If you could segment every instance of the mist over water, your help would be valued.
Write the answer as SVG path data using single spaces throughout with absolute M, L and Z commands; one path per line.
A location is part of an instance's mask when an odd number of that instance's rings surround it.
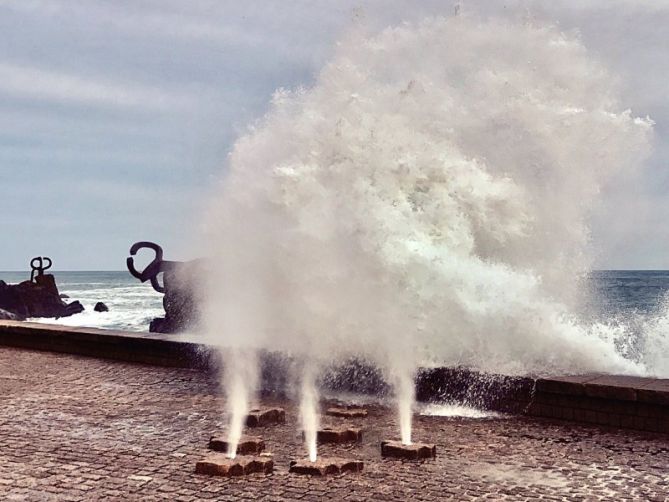
M 207 219 L 211 250 L 217 261 L 208 297 L 207 329 L 222 347 L 271 350 L 334 361 L 356 355 L 380 366 L 397 393 L 402 441 L 411 442 L 412 378 L 418 365 L 463 365 L 494 373 L 535 374 L 594 371 L 635 374 L 667 372 L 666 315 L 661 335 L 632 351 L 625 327 L 582 321 L 573 312 L 583 300 L 578 278 L 590 268 L 588 217 L 603 185 L 639 168 L 649 148 L 653 122 L 635 116 L 618 101 L 613 77 L 589 56 L 579 40 L 548 26 L 456 16 L 389 28 L 371 37 L 359 29 L 341 42 L 311 88 L 276 91 L 270 111 L 236 143 Z M 305 433 L 312 422 L 312 376 L 305 373 L 302 388 L 302 416 Z M 650 357 L 646 350 L 663 351 Z

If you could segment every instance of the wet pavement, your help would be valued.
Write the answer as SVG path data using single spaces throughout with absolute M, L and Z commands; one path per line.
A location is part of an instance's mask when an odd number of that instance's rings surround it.
M 224 478 L 195 474 L 195 463 L 206 455 L 209 437 L 223 430 L 224 400 L 214 376 L 193 370 L 156 367 L 1 347 L 0 356 L 0 500 L 143 500 L 193 501 L 198 500 L 479 500 L 669 500 L 669 436 L 521 417 L 465 418 L 418 416 L 414 423 L 414 439 L 437 445 L 437 459 L 417 462 L 381 458 L 380 441 L 398 438 L 398 428 L 393 411 L 379 405 L 368 406 L 368 417 L 351 419 L 322 416 L 322 425 L 349 425 L 363 428 L 363 442 L 319 447 L 319 456 L 363 460 L 364 471 L 320 478 L 289 473 L 290 460 L 305 459 L 296 407 L 289 401 L 266 399 L 258 404 L 283 407 L 286 411 L 286 424 L 251 429 L 253 434 L 263 436 L 268 451 L 274 454 L 274 474 Z

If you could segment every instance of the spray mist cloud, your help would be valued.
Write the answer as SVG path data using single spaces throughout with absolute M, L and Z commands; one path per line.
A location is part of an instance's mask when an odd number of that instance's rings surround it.
M 419 24 L 390 28 L 371 37 L 356 32 L 342 42 L 311 88 L 276 92 L 269 113 L 236 142 L 208 221 L 212 252 L 220 265 L 210 293 L 207 321 L 223 346 L 238 345 L 304 354 L 318 354 L 329 361 L 352 354 L 368 357 L 390 373 L 411 371 L 419 363 L 458 364 L 505 373 L 546 373 L 590 370 L 635 373 L 646 371 L 642 362 L 628 360 L 620 350 L 616 331 L 581 324 L 570 312 L 579 297 L 575 278 L 589 267 L 587 219 L 601 185 L 622 172 L 637 168 L 647 151 L 652 123 L 635 117 L 618 103 L 611 76 L 589 57 L 579 40 L 548 26 L 458 18 L 430 18 Z

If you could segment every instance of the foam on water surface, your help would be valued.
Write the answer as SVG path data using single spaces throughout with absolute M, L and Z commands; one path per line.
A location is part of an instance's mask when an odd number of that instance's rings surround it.
M 429 404 L 422 407 L 420 411 L 420 415 L 427 416 L 456 417 L 477 419 L 490 418 L 496 418 L 502 416 L 501 414 L 464 405 L 456 404 Z

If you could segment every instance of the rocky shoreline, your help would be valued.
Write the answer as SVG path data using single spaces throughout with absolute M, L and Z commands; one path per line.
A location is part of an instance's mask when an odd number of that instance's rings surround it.
M 32 280 L 28 280 L 15 284 L 8 284 L 0 279 L 0 319 L 9 320 L 24 320 L 28 318 L 56 318 L 67 317 L 85 311 L 83 306 L 78 300 L 66 304 L 59 292 L 53 274 L 39 274 Z

